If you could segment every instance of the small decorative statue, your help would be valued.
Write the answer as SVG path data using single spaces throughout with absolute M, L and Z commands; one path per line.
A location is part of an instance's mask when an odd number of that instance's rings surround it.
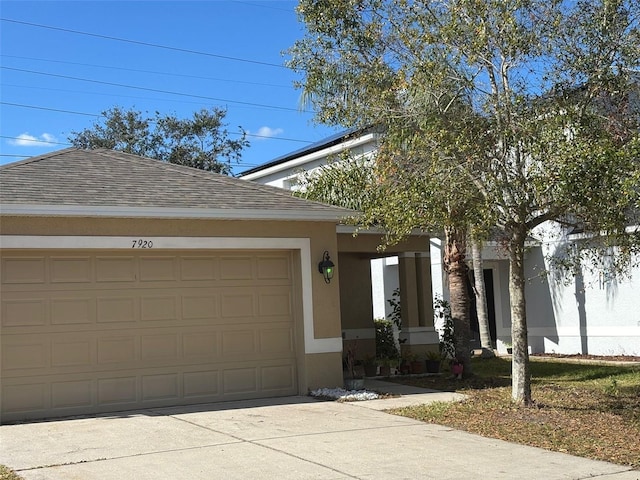
M 461 379 L 462 379 L 463 370 L 464 368 L 462 362 L 458 359 L 457 358 L 453 358 L 450 363 L 452 375 L 452 378 Z

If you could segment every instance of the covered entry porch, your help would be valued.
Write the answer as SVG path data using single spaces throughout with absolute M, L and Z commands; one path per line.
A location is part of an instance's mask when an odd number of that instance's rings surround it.
M 401 355 L 414 355 L 423 360 L 427 351 L 437 351 L 439 340 L 438 334 L 434 326 L 430 248 L 430 238 L 426 235 L 415 235 L 396 245 L 387 247 L 384 251 L 379 251 L 378 247 L 383 241 L 381 232 L 363 231 L 354 236 L 354 228 L 342 226 L 338 228 L 338 269 L 340 280 L 340 307 L 344 357 L 349 348 L 356 350 L 356 360 L 362 361 L 376 357 L 375 323 L 374 306 L 374 296 L 383 296 L 386 305 L 395 288 L 399 288 L 399 295 L 402 326 L 399 335 Z M 395 261 L 385 263 L 394 264 L 389 268 L 397 270 L 397 282 L 372 287 L 372 280 L 380 282 L 384 276 L 386 283 L 392 275 L 372 275 L 372 260 L 381 258 L 391 259 L 397 257 L 397 266 Z

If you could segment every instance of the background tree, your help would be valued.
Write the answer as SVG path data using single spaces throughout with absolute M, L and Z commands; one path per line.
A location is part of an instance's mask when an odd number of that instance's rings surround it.
M 471 238 L 471 245 L 473 274 L 473 287 L 476 305 L 476 311 L 479 329 L 480 342 L 482 350 L 482 354 L 483 358 L 491 357 L 495 356 L 492 343 L 490 332 L 488 312 L 482 254 L 482 249 L 483 245 L 482 241 L 476 238 Z
M 626 231 L 633 205 L 638 206 L 638 176 L 640 152 L 638 83 L 640 2 L 633 0 L 451 0 L 446 2 L 423 0 L 302 0 L 297 10 L 308 31 L 290 50 L 290 66 L 304 74 L 298 85 L 306 91 L 317 110 L 317 121 L 349 127 L 375 125 L 382 130 L 380 164 L 387 164 L 385 181 L 397 178 L 398 195 L 421 195 L 415 181 L 425 186 L 421 213 L 443 226 L 455 239 L 460 227 L 470 223 L 458 219 L 469 212 L 484 227 L 495 224 L 510 260 L 509 284 L 513 346 L 512 397 L 517 403 L 531 404 L 524 270 L 525 239 L 546 221 L 568 222 L 604 242 L 624 246 L 616 251 L 628 253 L 636 237 Z M 444 258 L 465 254 L 462 244 L 448 243 Z M 406 223 L 388 226 L 402 235 L 413 213 L 405 212 Z
M 468 269 L 465 259 L 467 230 L 465 222 L 470 220 L 473 211 L 470 204 L 478 201 L 469 199 L 474 186 L 466 182 L 459 184 L 459 177 L 450 175 L 440 168 L 426 176 L 424 172 L 402 169 L 396 162 L 399 158 L 396 151 L 390 151 L 381 145 L 374 159 L 354 159 L 345 154 L 331 163 L 301 176 L 299 196 L 357 210 L 362 213 L 350 221 L 362 227 L 382 227 L 386 233 L 380 248 L 396 243 L 417 229 L 432 234 L 437 231 L 446 236 L 444 263 L 449 283 L 451 308 L 455 340 L 455 355 L 465 366 L 465 377 L 473 374 L 470 359 L 470 293 L 467 287 Z M 457 194 L 455 199 L 437 195 L 443 182 L 447 182 Z M 446 225 L 443 232 L 441 222 L 444 217 Z M 402 155 L 411 155 L 409 147 Z
M 93 127 L 79 132 L 73 132 L 69 139 L 74 147 L 85 149 L 107 148 L 209 171 L 227 174 L 231 172 L 231 162 L 240 160 L 242 149 L 249 145 L 244 132 L 239 139 L 230 139 L 224 120 L 227 111 L 218 108 L 202 109 L 194 113 L 192 118 L 180 119 L 173 115 L 162 115 L 156 111 L 154 118 L 143 117 L 142 112 L 115 107 L 102 113 L 102 120 L 95 123 Z

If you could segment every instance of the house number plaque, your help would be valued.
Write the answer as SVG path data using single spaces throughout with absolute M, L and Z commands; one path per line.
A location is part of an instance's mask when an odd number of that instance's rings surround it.
M 139 239 L 133 239 L 132 242 L 132 248 L 145 249 L 153 248 L 153 243 L 151 240 Z

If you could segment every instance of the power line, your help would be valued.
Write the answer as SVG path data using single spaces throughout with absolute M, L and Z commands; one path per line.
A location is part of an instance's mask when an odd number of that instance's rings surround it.
M 27 108 L 50 111 L 96 117 L 100 117 L 104 115 L 100 114 L 96 114 L 66 110 L 43 107 L 39 106 L 20 104 L 0 101 L 0 105 L 12 106 L 22 108 Z M 229 132 L 230 134 L 237 135 L 245 135 L 249 137 L 266 139 L 270 139 L 303 143 L 309 144 L 314 142 L 308 140 L 296 139 L 284 137 L 278 137 L 254 134 L 243 132 Z M 18 137 L 14 137 L 0 136 L 0 138 L 17 139 L 21 139 Z M 43 143 L 53 143 L 55 142 L 45 142 Z
M 250 102 L 237 101 L 212 97 L 184 93 L 138 86 L 96 80 L 44 72 L 1 66 L 2 69 L 21 72 L 52 77 L 68 79 L 112 86 L 120 87 L 166 94 L 180 96 L 203 99 L 212 101 L 230 103 L 255 107 L 259 108 L 274 109 L 307 113 L 313 113 L 308 111 L 287 107 L 267 105 Z
M 81 91 L 77 89 L 66 89 L 46 87 L 21 85 L 8 83 L 0 83 L 0 88 L 11 87 L 23 89 L 42 90 L 53 92 L 60 92 L 71 93 L 76 96 L 80 94 L 94 96 L 114 97 L 114 93 L 106 93 L 93 91 Z M 152 97 L 136 95 L 130 95 L 118 94 L 117 96 L 118 100 L 127 98 L 145 100 L 150 100 L 156 102 L 171 102 L 172 104 L 179 103 L 203 106 L 203 101 L 181 99 Z M 237 106 L 238 109 L 243 108 L 251 109 L 253 107 L 241 106 Z
M 243 1 L 235 0 L 232 3 L 248 5 L 249 6 L 255 7 L 266 8 L 274 10 L 285 11 L 291 13 L 292 11 L 295 12 L 295 8 L 293 9 L 287 9 L 279 7 L 275 7 L 271 5 L 266 5 L 259 3 L 255 3 Z
M 233 161 L 229 162 L 231 166 L 246 167 L 254 167 L 258 166 L 263 164 L 260 164 L 244 163 L 241 161 Z M 29 155 L 9 154 L 0 154 L 0 157 L 21 158 L 31 158 L 35 155 Z
M 56 112 L 73 114 L 78 115 L 97 117 L 101 117 L 101 114 L 96 114 L 81 112 L 66 110 L 37 106 L 13 103 L 0 101 L 0 104 L 4 105 L 17 107 L 24 108 L 29 108 L 41 110 L 52 111 Z
M 122 42 L 169 50 L 211 57 L 240 62 L 287 69 L 285 65 L 278 64 L 222 55 L 175 47 L 127 39 L 105 35 L 79 31 L 75 30 L 28 22 L 12 19 L 0 18 L 1 21 L 41 28 L 87 36 Z
M 60 142 L 43 140 L 35 139 L 30 138 L 28 139 L 21 137 L 14 137 L 10 136 L 0 135 L 0 138 L 8 139 L 13 140 L 22 140 L 34 143 L 43 143 L 49 145 L 56 145 L 69 146 L 73 144 L 66 142 Z
M 217 81 L 228 82 L 243 84 L 281 88 L 291 88 L 291 85 L 282 85 L 247 81 L 231 79 L 226 79 L 211 77 L 166 72 L 147 70 L 136 69 L 121 67 L 82 63 L 48 59 L 0 54 L 0 57 L 40 61 L 46 62 L 81 66 L 125 71 L 142 73 L 146 73 L 169 76 L 187 78 Z

